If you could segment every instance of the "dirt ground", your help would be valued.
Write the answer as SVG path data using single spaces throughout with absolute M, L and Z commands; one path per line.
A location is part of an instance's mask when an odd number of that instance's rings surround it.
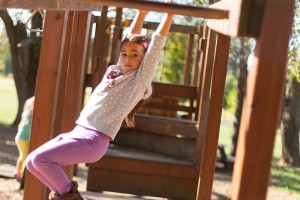
M 16 133 L 16 129 L 8 128 L 0 126 L 0 143 L 1 147 L 0 152 L 0 170 L 7 166 L 11 167 L 15 165 L 18 154 L 18 152 L 14 141 L 14 137 Z M 217 169 L 215 175 L 213 187 L 213 192 L 212 199 L 217 200 L 222 200 L 229 199 L 230 195 L 231 187 L 231 172 L 227 170 L 221 169 Z M 0 200 L 22 200 L 23 191 L 19 189 L 19 183 L 14 179 L 6 177 L 0 177 Z M 274 185 L 276 181 L 273 176 L 270 181 L 270 185 L 268 190 L 267 199 L 270 200 L 300 200 L 300 195 L 291 194 L 285 191 L 276 189 Z M 79 191 L 84 191 L 86 183 L 86 175 L 87 169 L 84 164 L 80 164 L 78 168 L 78 176 L 74 177 L 75 180 L 78 181 L 81 186 Z M 112 197 L 110 199 L 123 199 L 121 198 L 116 198 Z M 108 199 L 99 197 L 95 199 Z M 155 198 L 158 199 L 166 199 L 164 198 Z M 130 198 L 133 199 L 138 199 L 136 198 Z

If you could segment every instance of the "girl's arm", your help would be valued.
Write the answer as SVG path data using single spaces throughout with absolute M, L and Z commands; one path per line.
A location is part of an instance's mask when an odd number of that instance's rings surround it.
M 167 36 L 168 33 L 171 25 L 172 23 L 173 17 L 174 15 L 170 13 L 165 13 L 163 18 L 160 24 L 159 25 L 156 30 L 156 33 L 162 36 Z M 171 3 L 175 1 L 173 0 L 166 0 L 167 3 Z
M 162 36 L 167 36 L 169 32 L 169 30 L 171 26 L 173 18 L 173 14 L 167 13 L 165 13 L 164 18 L 163 18 L 161 23 L 159 25 L 156 31 L 156 33 Z
M 134 19 L 131 24 L 129 29 L 131 34 L 139 34 L 141 33 L 141 29 L 142 29 L 145 18 L 149 12 L 150 11 L 138 10 L 136 15 Z

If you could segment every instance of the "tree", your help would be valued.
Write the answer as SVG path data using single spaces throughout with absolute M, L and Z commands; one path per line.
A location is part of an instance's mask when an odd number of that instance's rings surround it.
M 282 160 L 287 164 L 298 167 L 300 166 L 299 143 L 300 119 L 300 48 L 300 1 L 297 0 L 296 3 L 294 22 L 291 39 L 288 59 L 288 74 L 282 113 L 281 133 L 282 141 Z
M 18 112 L 15 120 L 12 125 L 17 125 L 20 120 L 21 113 L 25 100 L 34 95 L 36 79 L 39 59 L 40 46 L 41 42 L 41 38 L 35 33 L 28 33 L 24 23 L 22 22 L 20 18 L 13 19 L 9 14 L 7 10 L 0 10 L 0 16 L 4 23 L 8 38 L 10 46 L 11 57 L 12 63 L 12 68 L 18 99 L 19 104 L 18 108 Z M 40 15 L 35 15 L 32 19 L 31 24 L 32 28 L 36 29 L 38 28 L 42 29 L 42 24 L 43 20 Z
M 239 67 L 237 68 L 238 84 L 237 92 L 238 90 L 237 103 L 235 114 L 234 131 L 232 137 L 232 148 L 230 154 L 235 157 L 236 152 L 238 137 L 240 127 L 240 123 L 242 111 L 244 95 L 245 95 L 246 85 L 248 70 L 247 68 L 248 66 L 247 62 L 251 51 L 250 44 L 251 46 L 251 42 L 247 39 L 242 38 L 241 40 L 240 38 L 240 49 L 238 59 L 239 57 Z

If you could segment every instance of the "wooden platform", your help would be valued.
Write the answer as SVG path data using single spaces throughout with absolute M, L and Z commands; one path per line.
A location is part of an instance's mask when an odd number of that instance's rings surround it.
M 89 164 L 87 190 L 100 192 L 105 191 L 110 191 L 135 194 L 143 196 L 144 195 L 163 197 L 174 199 L 195 199 L 196 195 L 199 171 L 199 167 L 194 167 L 192 163 L 151 153 L 128 148 L 114 146 L 112 145 L 105 156 L 99 161 L 93 164 Z

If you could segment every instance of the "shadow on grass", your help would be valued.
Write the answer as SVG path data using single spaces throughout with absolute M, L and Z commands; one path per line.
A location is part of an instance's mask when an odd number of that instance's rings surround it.
M 287 190 L 288 192 L 300 194 L 300 169 L 285 166 L 281 166 L 275 165 L 272 168 L 272 180 L 271 184 L 276 187 L 282 189 Z

